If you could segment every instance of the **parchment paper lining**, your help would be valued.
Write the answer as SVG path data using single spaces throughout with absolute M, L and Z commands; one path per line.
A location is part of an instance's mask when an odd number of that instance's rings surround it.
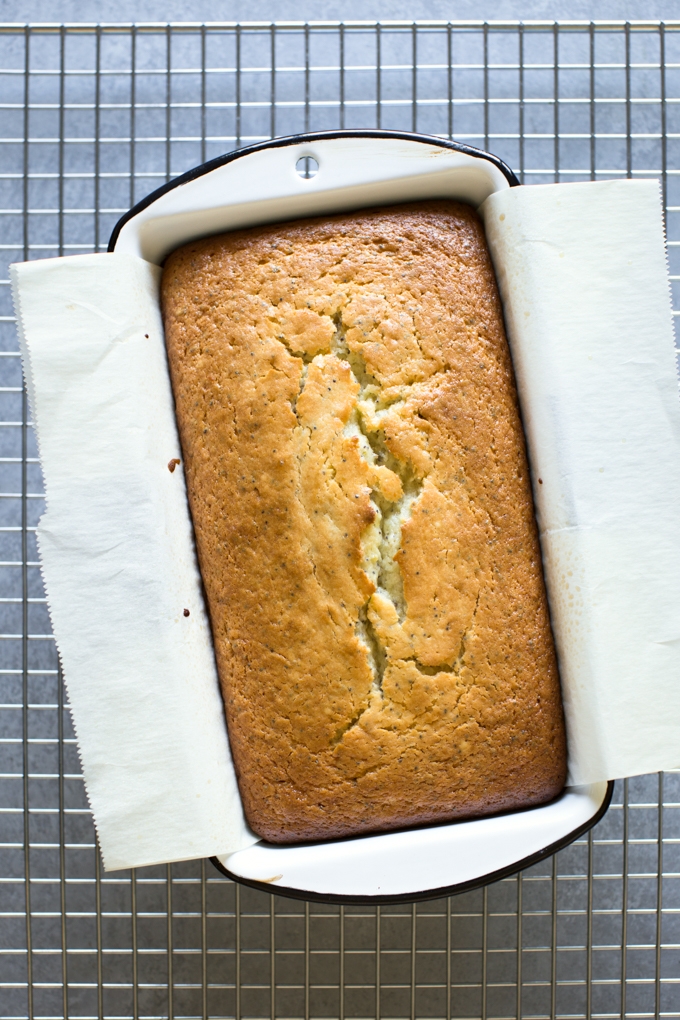
M 168 471 L 169 460 L 180 457 L 158 307 L 158 268 L 132 256 L 111 254 L 72 257 L 14 265 L 12 276 L 28 389 L 37 428 L 48 502 L 38 533 L 46 589 L 78 737 L 84 775 L 107 869 L 229 853 L 255 841 L 244 820 L 229 751 L 181 470 Z M 680 417 L 660 204 L 657 182 L 629 181 L 509 189 L 491 196 L 481 208 L 503 298 L 524 419 L 568 724 L 571 783 L 586 783 L 673 767 L 680 763 L 680 539 Z

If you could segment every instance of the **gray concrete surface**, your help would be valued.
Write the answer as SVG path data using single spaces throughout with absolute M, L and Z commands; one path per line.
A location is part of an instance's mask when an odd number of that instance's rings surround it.
M 0 20 L 14 22 L 91 22 L 134 21 L 309 20 L 441 19 L 446 20 L 472 19 L 611 20 L 680 19 L 680 0 L 109 0 L 0 0 Z

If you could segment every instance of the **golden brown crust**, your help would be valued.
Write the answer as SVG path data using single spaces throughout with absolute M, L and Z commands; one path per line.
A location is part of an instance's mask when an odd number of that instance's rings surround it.
M 161 283 L 166 337 L 200 563 L 206 589 L 235 765 L 248 821 L 258 834 L 274 843 L 324 838 L 482 814 L 549 801 L 564 786 L 566 755 L 561 704 L 523 438 L 499 299 L 480 221 L 473 210 L 456 202 L 433 201 L 258 228 L 190 243 L 169 257 Z

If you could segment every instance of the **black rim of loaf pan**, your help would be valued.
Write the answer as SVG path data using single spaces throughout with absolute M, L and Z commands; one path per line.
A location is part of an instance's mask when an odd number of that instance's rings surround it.
M 419 133 L 385 130 L 338 130 L 304 133 L 281 137 L 237 149 L 208 161 L 169 181 L 142 199 L 120 218 L 113 229 L 107 251 L 113 252 L 123 226 L 158 199 L 175 188 L 188 183 L 222 166 L 255 152 L 273 148 L 279 148 L 322 140 L 341 138 L 393 138 L 433 145 L 452 150 L 489 161 L 503 173 L 511 187 L 520 186 L 520 182 L 509 166 L 497 156 L 464 143 Z
M 443 898 L 475 890 L 509 877 L 542 861 L 568 846 L 595 826 L 605 815 L 611 803 L 615 783 L 610 779 L 603 801 L 595 814 L 587 821 L 560 839 L 537 852 L 500 869 L 469 881 L 438 888 L 393 895 L 347 895 L 325 894 L 291 888 L 244 878 L 233 873 L 215 857 L 209 858 L 215 868 L 234 882 L 271 894 L 306 901 L 341 904 L 373 904 L 377 905 L 424 901 Z

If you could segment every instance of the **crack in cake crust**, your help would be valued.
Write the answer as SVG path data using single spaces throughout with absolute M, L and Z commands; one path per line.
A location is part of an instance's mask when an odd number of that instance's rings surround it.
M 292 349 L 284 332 L 277 336 L 293 356 L 303 361 L 299 390 L 292 405 L 294 412 L 306 381 L 309 365 L 322 355 L 330 354 L 347 364 L 358 389 L 355 407 L 343 433 L 348 436 L 356 435 L 359 440 L 359 453 L 367 465 L 384 467 L 395 476 L 394 485 L 400 484 L 401 494 L 390 499 L 376 483 L 371 486 L 371 503 L 375 516 L 362 535 L 363 569 L 379 593 L 390 600 L 402 624 L 407 614 L 402 577 L 396 557 L 401 546 L 401 532 L 422 489 L 423 479 L 418 478 L 409 464 L 401 461 L 388 449 L 379 420 L 380 412 L 397 403 L 403 403 L 407 396 L 381 407 L 381 385 L 367 370 L 362 354 L 351 351 L 347 345 L 340 311 L 331 316 L 335 329 L 326 348 L 312 356 L 299 353 Z M 355 630 L 365 649 L 373 677 L 372 694 L 383 698 L 382 682 L 389 656 L 369 615 L 372 594 L 359 609 Z M 408 656 L 403 661 L 412 662 L 423 675 L 434 676 L 441 672 L 456 673 L 461 667 L 466 640 L 473 626 L 479 599 L 478 594 L 469 628 L 463 634 L 460 647 L 454 663 L 443 662 L 435 666 L 426 666 L 415 656 Z M 348 731 L 360 722 L 365 710 L 360 712 L 333 737 L 332 744 L 336 745 Z M 404 387 L 405 395 L 412 383 Z

